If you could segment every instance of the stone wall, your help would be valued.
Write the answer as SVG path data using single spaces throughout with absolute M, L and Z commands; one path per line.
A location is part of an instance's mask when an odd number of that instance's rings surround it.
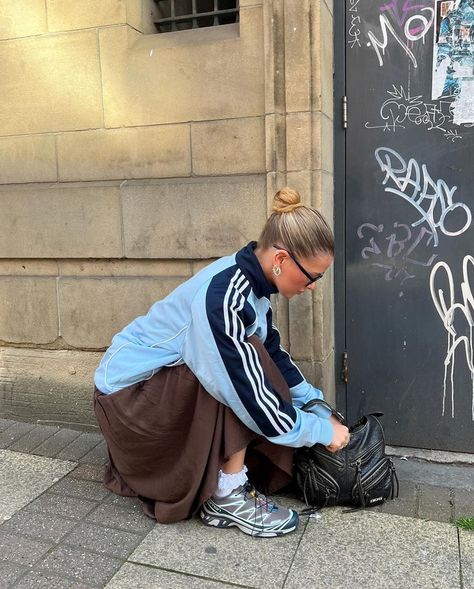
M 0 416 L 92 427 L 94 420 L 89 401 L 93 371 L 114 333 L 212 259 L 231 252 L 258 236 L 274 192 L 285 183 L 300 190 L 307 202 L 316 205 L 331 219 L 333 203 L 332 174 L 332 5 L 322 0 L 240 0 L 240 24 L 155 35 L 152 0 L 85 0 L 79 4 L 57 0 L 0 0 L 0 54 L 3 66 L 0 124 Z M 332 396 L 334 392 L 332 282 L 330 275 L 316 291 L 294 301 L 275 300 L 277 318 L 283 339 L 307 376 Z

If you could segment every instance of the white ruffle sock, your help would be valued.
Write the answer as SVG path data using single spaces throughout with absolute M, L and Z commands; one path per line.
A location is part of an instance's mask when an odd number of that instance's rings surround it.
M 219 470 L 218 480 L 218 484 L 217 488 L 214 493 L 214 497 L 218 498 L 222 498 L 228 496 L 232 491 L 240 486 L 245 484 L 248 480 L 247 474 L 247 467 L 244 465 L 241 471 L 237 473 L 225 473 L 221 470 Z

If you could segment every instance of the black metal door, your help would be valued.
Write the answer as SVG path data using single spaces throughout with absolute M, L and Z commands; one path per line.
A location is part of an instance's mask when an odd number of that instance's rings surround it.
M 474 0 L 447 2 L 428 0 L 345 0 L 345 45 L 347 112 L 347 128 L 345 132 L 346 181 L 345 196 L 345 250 L 346 348 L 348 355 L 347 413 L 351 421 L 372 410 L 383 410 L 388 442 L 395 445 L 469 452 L 474 452 L 474 222 L 471 215 L 474 210 Z

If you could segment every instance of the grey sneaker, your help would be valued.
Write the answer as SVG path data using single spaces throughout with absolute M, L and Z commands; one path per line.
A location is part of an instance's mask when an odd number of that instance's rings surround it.
M 240 530 L 249 535 L 261 537 L 275 537 L 290 533 L 296 529 L 299 517 L 296 511 L 277 505 L 270 499 L 257 491 L 251 485 L 247 484 L 237 488 L 229 496 L 222 498 L 211 498 L 204 503 L 201 509 L 200 516 L 204 524 L 220 528 L 227 528 L 236 525 Z

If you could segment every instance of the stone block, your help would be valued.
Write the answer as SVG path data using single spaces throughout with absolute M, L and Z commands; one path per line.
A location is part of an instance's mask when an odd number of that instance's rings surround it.
M 328 7 L 324 2 L 320 2 L 319 10 L 320 20 L 320 28 L 319 32 L 320 44 L 320 73 L 321 87 L 315 89 L 314 94 L 320 94 L 320 109 L 328 118 L 333 119 L 334 115 L 333 81 L 334 59 L 334 42 L 333 17 Z M 313 109 L 317 106 L 313 104 Z
M 162 279 L 142 278 L 62 278 L 59 283 L 60 312 L 62 337 L 71 346 L 83 348 L 101 348 L 109 345 L 113 335 L 135 318 L 146 313 L 151 305 L 156 301 L 163 298 L 184 281 L 181 277 L 167 277 Z
M 213 260 L 199 260 L 192 263 L 193 273 L 193 275 L 197 274 L 200 271 L 209 265 L 212 261 Z
M 321 169 L 323 154 L 328 148 L 324 143 L 322 135 L 322 117 L 321 113 L 312 113 L 312 126 L 311 130 L 312 136 L 312 147 L 311 170 L 317 170 Z
M 157 30 L 154 21 L 158 14 L 158 10 L 157 5 L 154 0 L 124 0 L 126 7 L 126 22 L 135 29 L 145 34 L 156 34 Z
M 74 30 L 105 26 L 110 25 L 123 24 L 127 22 L 126 6 L 124 0 L 82 0 L 78 2 L 67 3 L 62 0 L 46 0 L 49 31 L 53 32 Z
M 51 277 L 7 277 L 0 277 L 0 340 L 12 343 L 32 343 L 43 344 L 55 341 L 58 336 L 58 322 L 56 280 Z
M 0 184 L 57 181 L 57 175 L 55 137 L 50 135 L 45 136 L 36 135 L 20 137 L 7 137 L 0 139 Z
M 266 171 L 280 171 L 286 169 L 287 148 L 286 141 L 286 116 L 281 114 L 270 114 L 265 116 L 265 139 L 266 161 Z
M 179 36 L 159 35 L 143 35 L 126 27 L 116 27 L 99 30 L 104 99 L 105 127 L 124 127 L 189 121 L 261 116 L 264 111 L 264 84 L 262 7 L 241 9 L 240 35 L 221 39 L 223 27 L 213 27 L 196 31 L 180 31 Z M 226 25 L 234 31 L 233 25 Z
M 0 414 L 27 421 L 49 422 L 55 424 L 79 424 L 83 427 L 96 424 L 91 402 L 94 372 L 103 353 L 81 352 L 66 350 L 49 350 L 2 347 L 0 351 L 0 364 L 2 368 L 0 383 Z M 88 447 L 83 453 L 84 454 L 92 448 Z
M 313 173 L 310 171 L 300 171 L 296 172 L 287 172 L 287 185 L 292 188 L 298 191 L 301 197 L 301 201 L 306 205 L 311 205 L 312 197 L 312 177 Z
M 297 360 L 314 360 L 314 330 L 312 292 L 308 291 L 303 294 L 294 298 L 289 301 L 290 325 L 289 324 L 290 346 L 290 354 Z
M 328 118 L 324 113 L 321 117 L 321 169 L 332 174 L 334 173 L 334 131 L 333 120 Z
M 311 70 L 312 88 L 311 107 L 313 111 L 320 111 L 322 103 L 323 84 L 322 73 L 322 54 L 324 50 L 321 46 L 322 39 L 324 34 L 321 30 L 321 5 L 324 2 L 317 2 L 311 4 L 310 36 L 311 34 Z M 334 42 L 331 38 L 331 44 Z
M 54 260 L 19 259 L 4 259 L 0 261 L 0 276 L 13 276 L 17 277 L 22 276 L 52 276 L 56 277 L 59 273 L 58 268 L 58 262 Z
M 191 126 L 192 146 L 192 167 L 194 175 L 209 175 L 242 174 L 247 173 L 251 174 L 265 171 L 265 135 L 264 120 L 261 116 L 257 118 L 234 119 L 223 121 L 214 121 L 195 123 Z
M 63 134 L 58 136 L 58 159 L 59 177 L 61 181 L 90 180 L 103 180 L 145 178 L 176 177 L 191 175 L 190 135 L 189 124 L 119 129 L 97 130 Z
M 26 8 L 26 2 L 6 0 L 0 0 L 0 12 L 1 16 L 0 23 L 0 39 L 10 39 L 42 34 L 47 32 L 46 13 L 46 8 L 44 0 L 28 0 Z
M 52 132 L 102 127 L 101 79 L 97 43 L 96 31 L 82 31 L 72 33 L 30 37 L 2 43 L 0 49 L 0 59 L 3 65 L 2 70 L 3 89 L 2 96 L 2 109 L 0 113 L 0 135 Z
M 335 363 L 334 351 L 331 351 L 328 356 L 319 362 L 314 362 L 314 379 L 313 384 L 323 391 L 325 398 L 331 405 L 336 406 L 336 381 L 339 377 L 339 367 Z
M 273 323 L 280 333 L 281 344 L 288 352 L 290 348 L 289 331 L 289 301 L 280 295 L 273 295 L 272 298 Z
M 59 272 L 62 277 L 90 277 L 94 276 L 109 277 L 123 277 L 127 276 L 134 277 L 190 277 L 194 274 L 193 263 L 189 261 L 171 260 L 130 260 L 122 259 L 120 260 L 60 260 L 57 265 L 59 265 Z M 0 273 L 2 273 L 2 263 L 0 260 Z
M 158 181 L 122 187 L 125 246 L 127 258 L 205 258 L 218 257 L 234 251 L 259 235 L 266 218 L 265 181 L 264 176 L 239 176 L 230 178 L 222 178 L 163 181 Z
M 289 113 L 286 118 L 286 133 L 287 171 L 309 170 L 313 167 L 312 156 L 312 115 L 308 112 L 299 112 L 297 113 Z
M 4 257 L 24 258 L 111 257 L 120 257 L 122 253 L 119 191 L 118 187 L 102 185 L 72 186 L 56 185 L 44 186 L 32 185 L 28 187 L 3 187 L 0 191 L 0 217 L 8 229 L 0 232 L 0 250 Z
M 313 306 L 314 322 L 313 326 L 314 330 L 314 338 L 315 346 L 314 353 L 317 360 L 324 358 L 334 348 L 334 299 L 333 276 L 333 268 L 331 265 L 326 272 L 324 277 L 319 283 L 314 291 Z
M 311 111 L 311 57 L 310 4 L 309 0 L 287 0 L 285 4 L 284 17 L 285 39 L 285 74 L 286 108 L 287 112 Z

